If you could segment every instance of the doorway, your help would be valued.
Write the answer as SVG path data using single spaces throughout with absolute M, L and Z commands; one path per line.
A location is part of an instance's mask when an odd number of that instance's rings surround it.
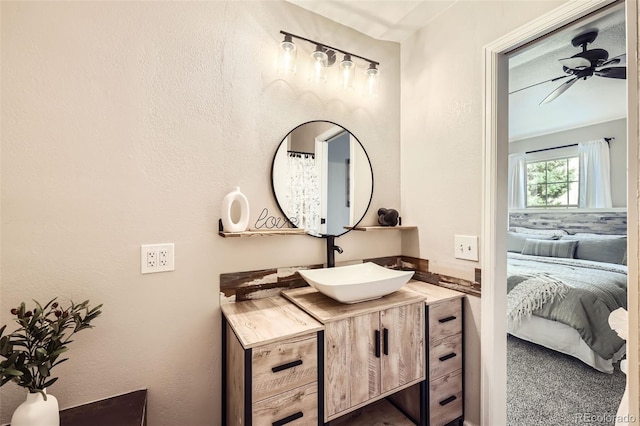
M 570 424 L 581 418 L 607 419 L 615 416 L 625 391 L 626 377 L 619 363 L 625 352 L 625 341 L 608 328 L 609 313 L 619 308 L 627 308 L 627 270 L 623 264 L 626 248 L 627 160 L 625 4 L 619 2 L 507 54 L 509 63 L 509 149 L 508 196 L 509 230 L 507 235 L 507 312 L 507 423 L 511 425 L 535 422 L 540 425 Z M 574 249 L 563 253 L 539 253 L 523 250 L 526 239 L 545 242 L 548 247 L 570 246 Z M 595 300 L 606 301 L 602 310 L 576 309 Z M 599 247 L 597 256 L 588 255 L 589 247 Z M 545 303 L 537 310 L 524 302 Z M 552 277 L 559 282 L 541 281 L 543 277 Z M 591 287 L 597 275 L 599 286 Z M 548 296 L 562 293 L 562 298 Z M 594 155 L 586 156 L 591 147 Z
M 504 319 L 506 308 L 506 259 L 498 254 L 506 252 L 506 230 L 508 226 L 507 203 L 508 103 L 508 73 L 507 54 L 512 51 L 589 15 L 616 2 L 604 0 L 592 2 L 570 2 L 524 27 L 485 47 L 485 106 L 483 224 L 482 268 L 483 274 L 482 317 L 481 374 L 482 424 L 506 424 L 506 325 Z M 627 82 L 627 132 L 628 136 L 627 155 L 628 182 L 627 191 L 629 247 L 628 277 L 638 277 L 638 207 L 635 195 L 638 191 L 638 166 L 637 162 L 638 144 L 638 78 L 629 78 Z M 628 377 L 630 395 L 638 396 L 638 280 L 628 280 L 628 302 L 630 337 L 627 343 L 627 355 L 630 366 Z M 637 50 L 637 2 L 626 2 L 627 31 L 627 56 L 634 58 Z M 630 412 L 637 416 L 638 409 L 637 397 L 631 397 Z M 637 76 L 637 62 L 629 61 L 628 75 Z

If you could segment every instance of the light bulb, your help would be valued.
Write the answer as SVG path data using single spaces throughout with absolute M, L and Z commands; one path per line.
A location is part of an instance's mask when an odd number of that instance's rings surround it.
M 297 49 L 295 45 L 292 40 L 292 36 L 286 33 L 284 39 L 280 44 L 280 58 L 279 62 L 280 72 L 285 75 L 295 74 L 296 70 L 296 63 Z
M 311 55 L 310 71 L 309 80 L 312 82 L 325 82 L 327 77 L 326 76 L 326 69 L 328 65 L 328 56 L 324 49 L 321 45 L 317 45 L 315 51 Z
M 342 87 L 345 89 L 353 89 L 355 73 L 355 64 L 351 59 L 351 55 L 345 54 L 343 61 L 340 62 L 340 69 L 342 80 Z
M 379 71 L 375 63 L 370 63 L 369 67 L 365 71 L 366 78 L 365 89 L 365 95 L 373 97 L 377 96 L 378 92 L 378 81 Z

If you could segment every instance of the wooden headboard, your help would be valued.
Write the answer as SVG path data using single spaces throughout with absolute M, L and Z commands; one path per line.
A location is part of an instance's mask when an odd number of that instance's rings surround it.
M 618 234 L 622 235 L 627 233 L 627 214 L 626 210 L 620 209 L 609 211 L 610 210 L 597 211 L 593 210 L 585 211 L 553 210 L 534 210 L 525 212 L 520 210 L 509 213 L 509 228 L 522 227 L 536 229 L 561 229 L 571 234 L 580 233 L 611 234 Z

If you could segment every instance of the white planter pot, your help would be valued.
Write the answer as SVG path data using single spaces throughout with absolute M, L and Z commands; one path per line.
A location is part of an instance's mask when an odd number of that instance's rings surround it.
M 47 400 L 45 401 L 42 394 L 38 392 L 34 393 L 27 392 L 27 396 L 25 401 L 17 407 L 11 419 L 11 426 L 60 426 L 59 406 L 57 399 L 53 396 L 47 394 Z M 46 394 L 46 388 L 42 391 Z

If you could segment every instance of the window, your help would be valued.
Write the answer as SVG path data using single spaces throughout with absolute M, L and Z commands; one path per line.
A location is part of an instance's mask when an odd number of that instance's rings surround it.
M 579 160 L 578 156 L 570 156 L 572 157 L 559 158 L 541 161 L 530 161 L 526 163 L 526 185 L 527 189 L 526 204 L 526 208 L 573 207 L 578 207 L 579 189 Z

